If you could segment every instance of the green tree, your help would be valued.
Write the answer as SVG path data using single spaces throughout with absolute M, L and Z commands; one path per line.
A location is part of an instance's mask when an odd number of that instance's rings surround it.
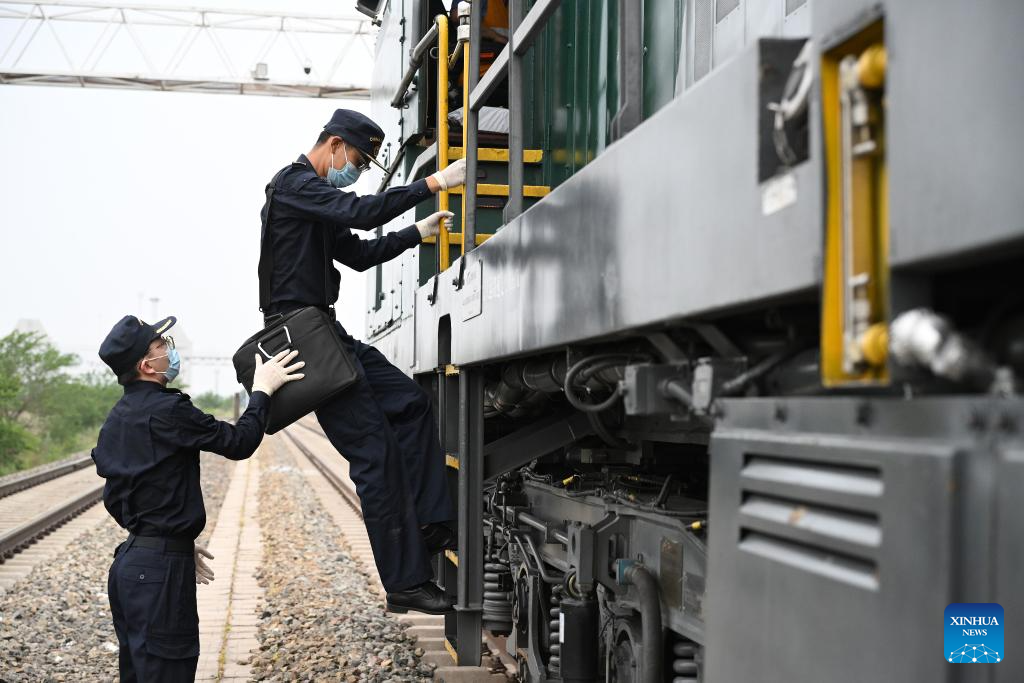
M 54 389 L 68 380 L 66 370 L 76 362 L 74 354 L 63 354 L 40 333 L 15 331 L 0 339 L 0 385 L 10 397 L 0 405 L 0 417 L 14 422 L 40 414 Z
M 94 373 L 53 385 L 45 400 L 41 421 L 45 427 L 43 439 L 44 449 L 68 452 L 84 447 L 83 436 L 93 437 L 92 432 L 102 424 L 107 414 L 122 394 L 122 390 L 112 377 Z
M 97 375 L 73 377 L 66 371 L 77 362 L 74 355 L 61 353 L 42 334 L 14 332 L 0 339 L 0 473 L 58 458 L 87 446 L 122 391 L 111 377 Z

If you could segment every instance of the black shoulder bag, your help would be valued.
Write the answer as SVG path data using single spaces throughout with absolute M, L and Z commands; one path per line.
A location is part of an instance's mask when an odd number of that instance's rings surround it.
M 271 400 L 266 433 L 273 434 L 320 407 L 358 381 L 359 377 L 354 361 L 337 333 L 333 316 L 319 307 L 308 306 L 278 317 L 244 342 L 232 358 L 238 380 L 251 395 L 257 353 L 266 361 L 285 349 L 299 350 L 298 360 L 305 361 L 305 379 L 287 383 L 276 391 Z M 266 311 L 270 304 L 273 256 L 268 225 L 274 191 L 284 168 L 273 179 L 266 189 L 266 212 L 262 218 L 261 249 L 258 269 L 260 285 L 260 309 Z M 326 230 L 322 230 L 324 245 L 324 302 L 328 300 L 331 261 Z

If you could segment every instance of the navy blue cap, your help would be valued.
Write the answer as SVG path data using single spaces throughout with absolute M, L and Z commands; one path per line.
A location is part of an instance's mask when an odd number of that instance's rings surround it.
M 118 375 L 131 370 L 137 362 L 146 356 L 150 343 L 161 336 L 176 323 L 176 318 L 171 316 L 151 325 L 132 315 L 127 315 L 115 324 L 102 343 L 99 350 L 99 357 Z
M 330 120 L 324 127 L 325 131 L 343 138 L 347 144 L 352 146 L 380 168 L 386 173 L 387 169 L 376 160 L 385 136 L 383 130 L 368 117 L 356 111 L 344 109 L 337 109 Z

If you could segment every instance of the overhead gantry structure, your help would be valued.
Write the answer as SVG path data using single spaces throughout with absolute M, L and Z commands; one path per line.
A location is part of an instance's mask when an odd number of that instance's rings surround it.
M 368 98 L 375 29 L 369 19 L 359 14 L 326 15 L 283 12 L 146 5 L 109 4 L 98 2 L 0 0 L 0 84 L 28 84 L 188 92 L 335 98 Z

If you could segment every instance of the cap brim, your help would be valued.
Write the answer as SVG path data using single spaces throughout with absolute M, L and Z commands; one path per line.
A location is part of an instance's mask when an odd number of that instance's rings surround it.
M 172 327 L 177 323 L 176 317 L 172 316 L 169 316 L 151 325 L 155 334 L 155 338 L 164 335 Z
M 363 150 L 353 145 L 365 159 L 367 159 L 382 170 L 386 174 L 390 171 L 383 165 L 373 156 L 367 153 Z

